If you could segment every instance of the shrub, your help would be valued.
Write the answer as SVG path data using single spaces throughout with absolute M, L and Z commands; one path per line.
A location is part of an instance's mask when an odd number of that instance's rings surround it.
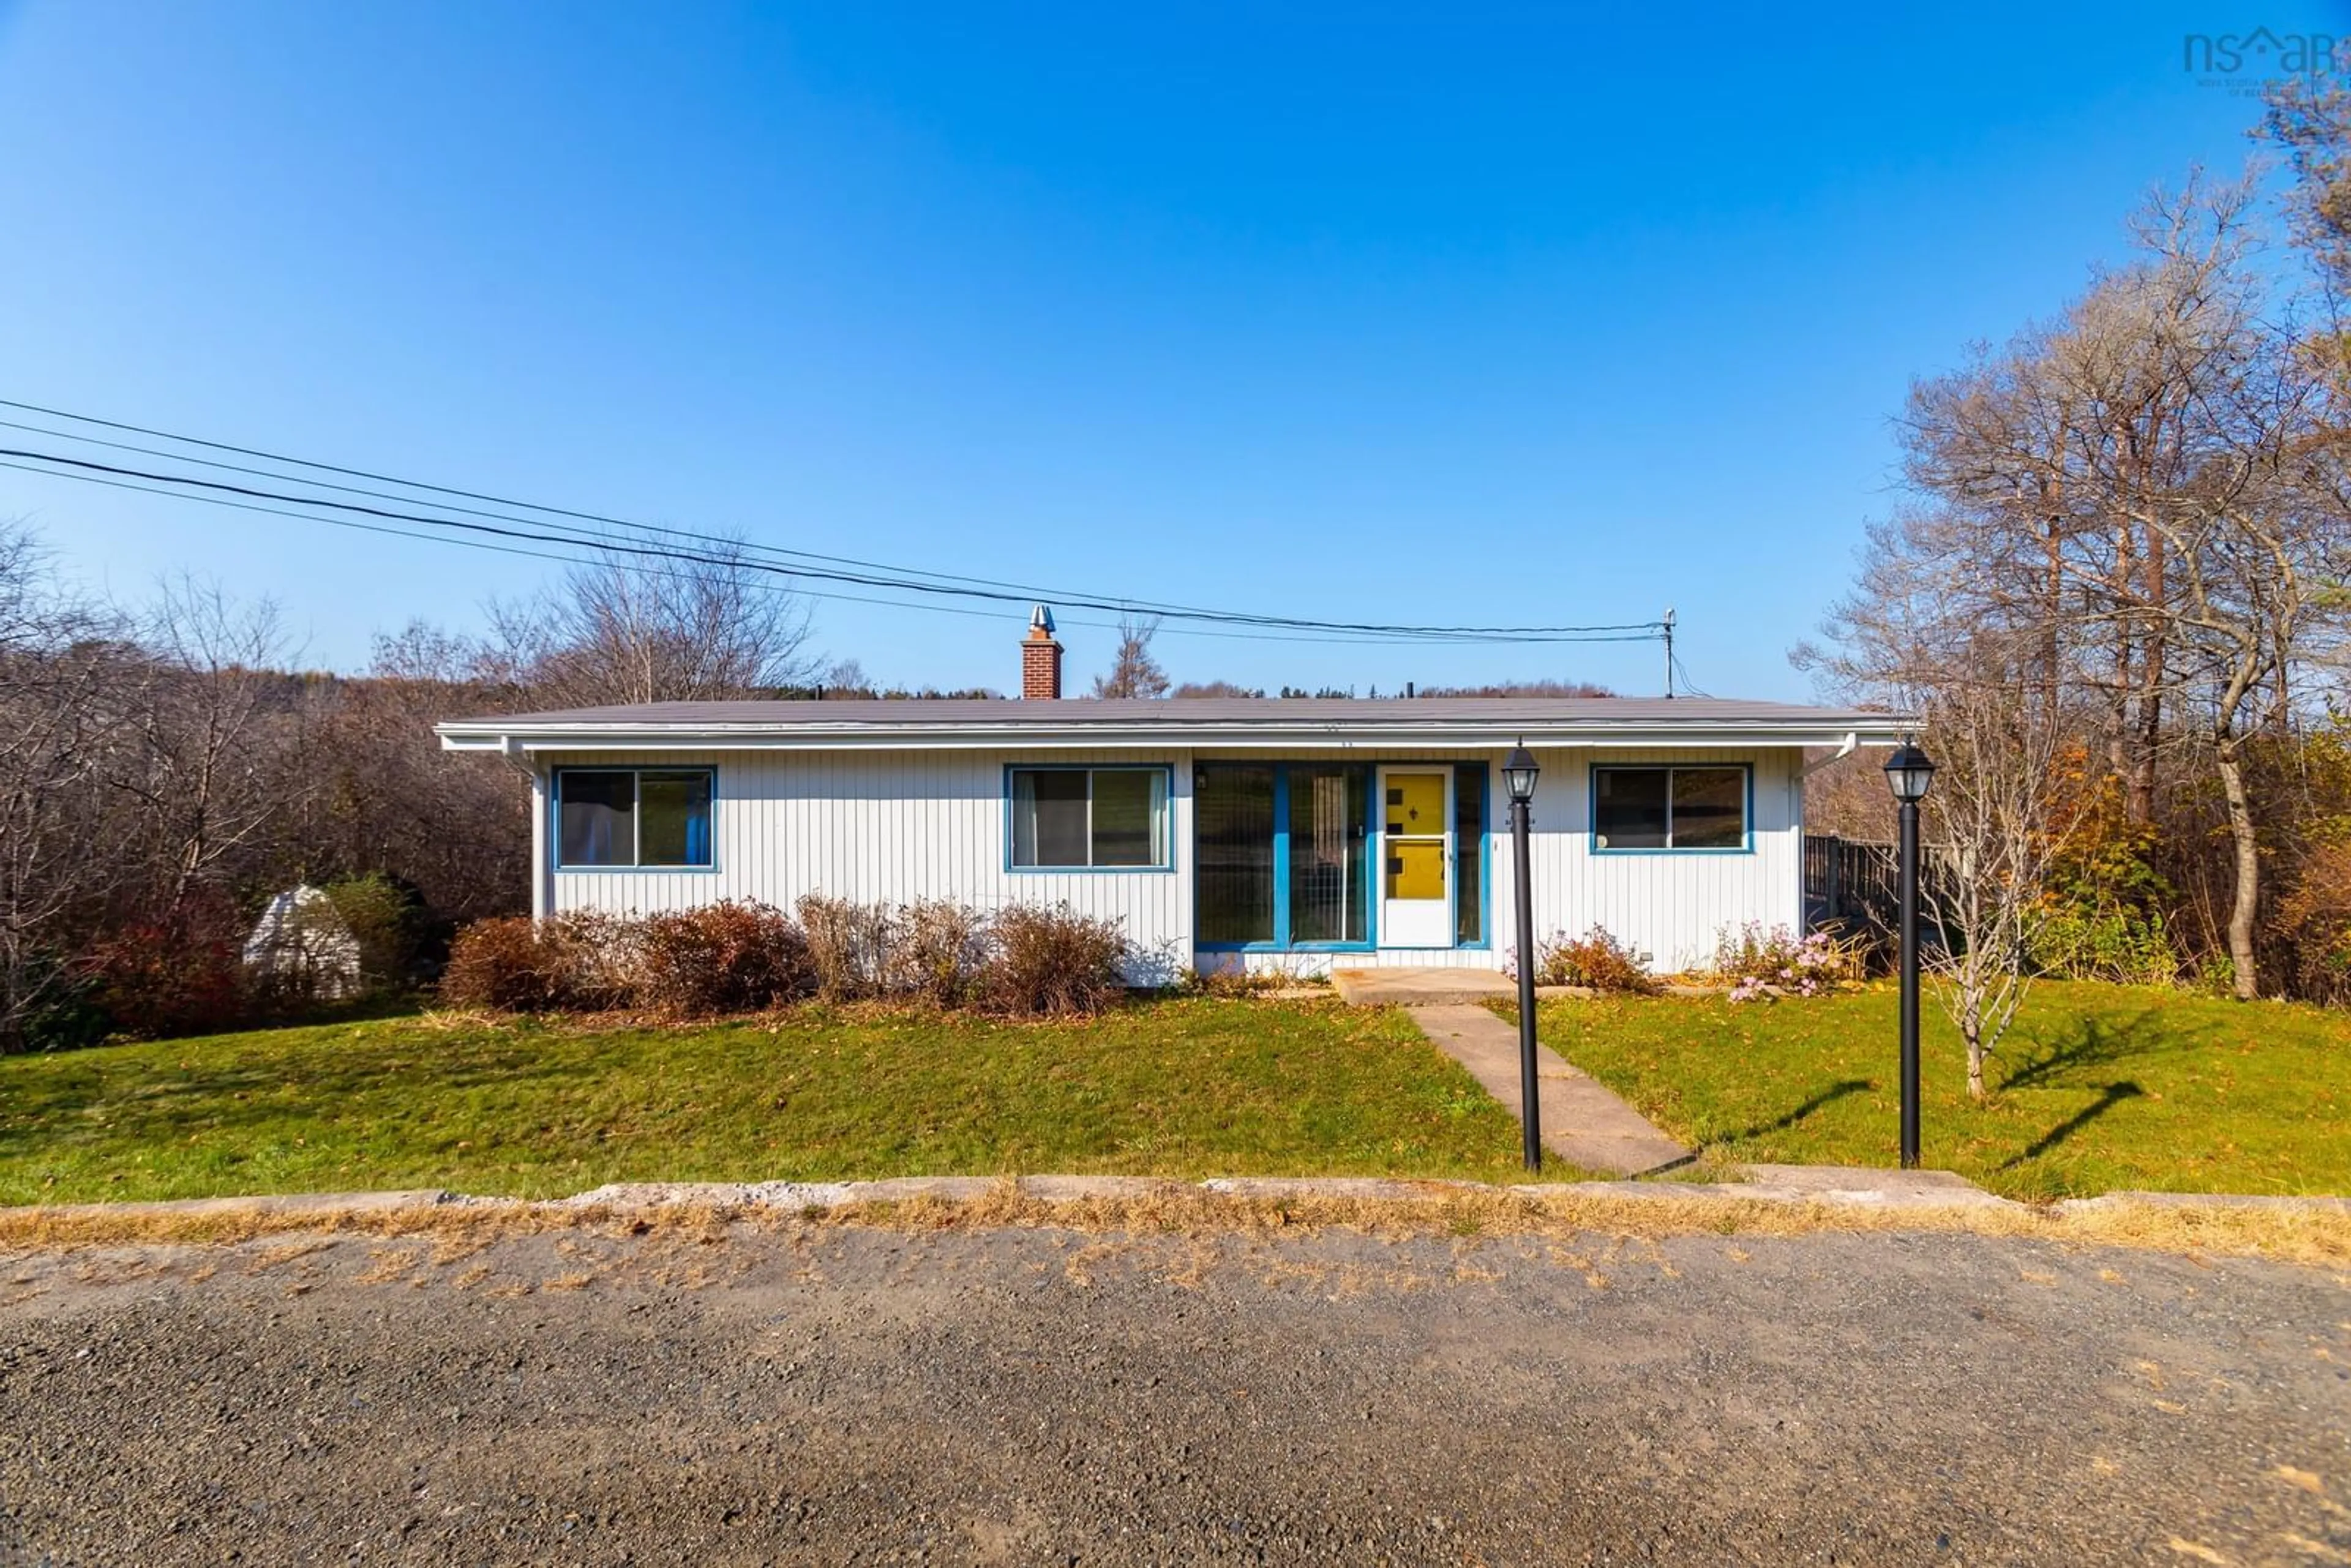
M 684 911 L 653 915 L 643 920 L 634 940 L 637 999 L 643 1005 L 686 1015 L 736 1012 L 764 1008 L 807 994 L 815 983 L 808 943 L 799 927 L 782 911 L 758 902 L 724 901 Z
M 2105 980 L 2121 984 L 2169 985 L 2178 979 L 2180 968 L 2160 913 L 2117 905 L 2102 912 L 2064 906 L 2045 915 L 2032 932 L 2028 954 L 2034 971 L 2064 978 Z
M 113 1025 L 98 998 L 96 978 L 84 964 L 69 963 L 52 952 L 37 951 L 29 962 L 19 996 L 37 998 L 19 1012 L 12 1032 L 0 1032 L 0 1054 L 19 1051 L 41 1052 L 80 1048 L 100 1043 Z
M 815 993 L 835 1001 L 893 996 L 923 998 L 940 1006 L 974 1005 L 1021 1016 L 1090 1014 L 1106 1007 L 1124 994 L 1123 968 L 1134 954 L 1117 920 L 1085 918 L 1063 907 L 1009 906 L 990 918 L 950 902 L 920 902 L 896 910 L 811 894 L 799 902 L 804 925 L 765 904 L 727 902 L 638 919 L 571 914 L 536 923 L 522 917 L 479 920 L 458 932 L 440 983 L 440 998 L 452 1006 L 507 1011 L 588 1010 L 638 1005 L 687 1016 L 749 1010 Z
M 520 916 L 478 920 L 458 932 L 440 982 L 440 997 L 453 1006 L 508 1011 L 591 1010 L 626 1005 L 633 998 L 631 924 L 601 915 L 573 913 L 537 922 Z
M 891 925 L 891 938 L 886 956 L 884 982 L 891 994 L 920 998 L 942 1008 L 957 1007 L 974 993 L 995 957 L 995 939 L 985 916 L 967 906 L 946 901 L 919 901 L 902 907 Z
M 1860 956 L 1853 945 L 1841 945 L 1828 933 L 1816 932 L 1798 940 L 1786 926 L 1765 927 L 1759 922 L 1749 922 L 1735 929 L 1726 927 L 1719 933 L 1711 972 L 1717 978 L 1732 983 L 1729 1001 L 1743 1002 L 1788 995 L 1816 996 L 1858 977 Z
M 1299 988 L 1328 986 L 1327 976 L 1301 972 L 1285 964 L 1256 970 L 1237 967 L 1203 971 L 1196 967 L 1178 973 L 1173 987 L 1177 992 L 1223 998 L 1238 998 Z
M 1647 955 L 1634 950 L 1595 924 L 1582 938 L 1571 938 L 1562 931 L 1535 944 L 1534 979 L 1539 986 L 1573 986 L 1612 994 L 1656 994 L 1660 984 L 1647 967 Z M 1514 948 L 1505 965 L 1505 972 L 1516 977 L 1518 957 Z
M 889 986 L 894 922 L 887 906 L 862 904 L 852 900 L 810 894 L 799 898 L 795 907 L 805 936 L 817 990 L 825 999 L 836 1001 L 859 999 L 884 995 Z
M 77 963 L 88 999 L 102 1013 L 112 1031 L 143 1038 L 159 1038 L 218 1031 L 245 1022 L 247 1009 L 242 957 L 242 920 L 225 900 L 195 900 L 167 915 L 122 926 L 90 946 Z
M 1123 967 L 1133 949 L 1118 920 L 1082 916 L 1065 904 L 1050 907 L 1015 904 L 1000 910 L 991 923 L 995 951 L 979 988 L 982 1001 L 993 1010 L 1022 1016 L 1080 1016 L 1103 1011 L 1124 996 Z
M 379 871 L 326 883 L 322 890 L 358 947 L 362 988 L 369 992 L 400 989 L 413 983 L 423 935 L 423 911 L 416 893 Z

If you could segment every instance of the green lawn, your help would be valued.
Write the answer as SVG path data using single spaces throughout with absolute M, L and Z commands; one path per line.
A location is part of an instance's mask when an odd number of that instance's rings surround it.
M 2129 1188 L 2269 1194 L 2351 1193 L 2351 1017 L 2293 1004 L 2241 1004 L 2154 988 L 2053 982 L 2037 985 L 1987 1079 L 1994 1092 L 1981 1109 L 1967 1100 L 1961 1042 L 1927 998 L 1922 1044 L 1924 1161 L 2016 1197 L 2077 1196 Z M 1886 1165 L 1896 1162 L 1898 1110 L 1896 992 L 1886 983 L 1855 994 L 1734 1006 L 1717 998 L 1561 1000 L 1541 1005 L 1541 1038 L 1571 1061 L 1614 1088 L 1667 1129 L 1722 1161 Z
M 421 1186 L 524 1196 L 560 1195 L 615 1180 L 726 1180 L 1050 1172 L 1148 1174 L 1376 1174 L 1513 1179 L 1519 1147 L 1516 1122 L 1396 1013 L 1317 1004 L 1188 998 L 1144 1002 L 1085 1024 L 1019 1024 L 915 1014 L 851 1016 L 806 1009 L 768 1023 L 587 1032 L 525 1020 L 492 1025 L 400 1018 L 0 1059 L 0 1205 Z

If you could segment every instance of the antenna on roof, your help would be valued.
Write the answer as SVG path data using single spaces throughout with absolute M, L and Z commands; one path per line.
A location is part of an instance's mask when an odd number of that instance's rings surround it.
M 1665 698 L 1670 701 L 1674 696 L 1674 655 L 1673 647 L 1677 613 L 1671 606 L 1663 613 L 1662 627 L 1665 653 Z

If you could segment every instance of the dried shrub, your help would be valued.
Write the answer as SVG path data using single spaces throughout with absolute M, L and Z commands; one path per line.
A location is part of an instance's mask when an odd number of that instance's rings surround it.
M 761 902 L 722 901 L 685 911 L 658 915 L 643 919 L 634 943 L 638 969 L 637 999 L 643 1005 L 683 1015 L 708 1015 L 757 1009 L 802 997 L 815 987 L 809 945 L 799 927 L 784 912 Z
M 1010 906 L 991 918 L 952 902 L 920 902 L 897 909 L 810 894 L 799 902 L 799 923 L 768 904 L 730 901 L 640 919 L 576 913 L 536 923 L 522 917 L 479 920 L 458 932 L 440 983 L 440 1000 L 451 1008 L 503 1011 L 590 1010 L 641 1005 L 688 1017 L 749 1010 L 813 994 L 834 1001 L 909 997 L 944 1007 L 972 1005 L 1019 1016 L 1071 1016 L 1098 1012 L 1124 995 L 1124 967 L 1134 953 L 1117 920 L 1082 917 L 1067 907 Z
M 1562 931 L 1536 944 L 1534 978 L 1539 986 L 1579 987 L 1607 994 L 1655 995 L 1662 987 L 1647 967 L 1647 955 L 1633 949 L 1595 924 L 1583 937 L 1571 937 Z M 1515 977 L 1518 958 L 1514 948 L 1505 965 L 1506 972 Z
M 1181 993 L 1227 999 L 1249 998 L 1300 983 L 1279 972 L 1249 970 L 1238 967 L 1204 970 L 1195 967 L 1179 974 L 1176 988 Z
M 991 923 L 996 950 L 981 988 L 982 1001 L 992 1010 L 1021 1016 L 1083 1016 L 1103 1011 L 1124 997 L 1123 969 L 1133 948 L 1117 919 L 1082 916 L 1065 904 L 1054 906 L 1010 905 L 998 912 Z
M 2339 1006 L 2351 993 L 2351 841 L 2323 841 L 2305 852 L 2297 883 L 2278 900 L 2273 925 L 2285 941 L 2297 993 Z
M 795 907 L 805 936 L 818 995 L 834 1002 L 881 997 L 888 992 L 895 924 L 887 906 L 863 904 L 852 900 L 810 894 L 799 899 Z
M 922 998 L 945 1009 L 959 1006 L 974 994 L 994 958 L 996 944 L 987 918 L 976 909 L 948 901 L 918 901 L 902 907 L 892 924 L 891 941 L 886 958 L 885 984 L 891 994 Z
M 446 1005 L 502 1011 L 592 1010 L 628 1005 L 635 992 L 632 924 L 603 915 L 569 914 L 537 922 L 519 916 L 481 920 L 465 926 L 456 936 L 438 988 Z

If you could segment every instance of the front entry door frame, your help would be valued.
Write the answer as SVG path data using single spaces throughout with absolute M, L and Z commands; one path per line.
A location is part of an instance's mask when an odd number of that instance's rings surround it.
M 1446 763 L 1402 763 L 1379 767 L 1374 821 L 1379 838 L 1374 851 L 1375 887 L 1380 896 L 1376 939 L 1382 948 L 1451 948 L 1456 946 L 1454 900 L 1458 884 L 1458 847 L 1455 841 L 1455 769 Z M 1435 895 L 1390 897 L 1400 879 L 1417 894 L 1426 889 L 1433 872 Z M 1426 819 L 1429 781 L 1437 784 L 1435 831 Z

